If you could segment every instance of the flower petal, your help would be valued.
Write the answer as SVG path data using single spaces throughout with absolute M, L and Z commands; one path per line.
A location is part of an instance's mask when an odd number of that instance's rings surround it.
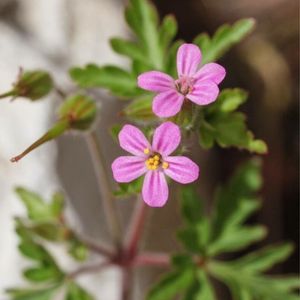
M 132 156 L 121 156 L 114 160 L 112 164 L 113 178 L 114 176 L 115 181 L 120 182 L 129 182 L 139 177 L 145 173 L 147 169 L 145 165 L 145 159 L 140 157 Z
M 183 44 L 183 45 L 179 47 L 177 54 L 177 69 L 178 75 L 179 77 L 184 76 L 192 76 L 196 73 L 199 63 L 200 65 L 201 59 L 201 52 L 198 46 L 197 46 L 193 44 Z
M 146 148 L 150 149 L 150 145 L 143 133 L 137 127 L 130 125 L 125 125 L 120 132 L 118 136 L 119 138 L 119 142 L 121 147 L 128 152 L 134 155 L 143 156 L 144 158 L 144 151 Z
M 178 93 L 174 90 L 170 90 L 159 94 L 155 97 L 154 98 L 153 102 L 152 107 L 154 114 L 160 117 L 170 117 L 176 115 L 180 110 L 182 106 L 184 100 L 184 96 Z
M 142 74 L 138 76 L 138 86 L 141 88 L 154 92 L 163 92 L 172 89 L 174 86 L 174 81 L 172 77 L 164 73 L 157 71 L 151 71 Z
M 192 92 L 187 95 L 186 97 L 193 102 L 199 105 L 205 105 L 209 104 L 213 102 L 217 99 L 219 93 L 219 89 L 218 86 L 212 81 L 208 80 L 206 81 L 198 81 L 193 87 L 193 88 Z
M 168 121 L 169 122 L 165 122 L 158 127 L 156 129 L 153 136 L 152 149 L 154 151 L 159 152 L 162 156 L 167 156 L 173 152 L 178 146 L 181 140 L 181 134 L 180 130 L 178 126 L 172 122 Z
M 198 179 L 199 175 L 199 169 L 198 165 L 188 158 L 183 156 L 170 156 L 165 159 L 165 161 L 169 163 L 169 167 L 168 168 L 164 170 L 165 174 L 172 178 L 174 180 L 180 183 L 185 184 L 190 183 Z
M 164 173 L 160 171 L 149 171 L 146 175 L 144 180 L 142 192 L 143 199 L 149 206 L 154 207 L 162 207 L 166 202 L 167 201 L 169 192 L 167 182 Z
M 218 84 L 223 81 L 224 78 L 226 74 L 226 72 L 225 68 L 220 65 L 216 63 L 207 63 L 209 64 L 205 64 L 195 75 L 194 78 L 198 81 L 206 80 L 210 80 L 217 84 Z

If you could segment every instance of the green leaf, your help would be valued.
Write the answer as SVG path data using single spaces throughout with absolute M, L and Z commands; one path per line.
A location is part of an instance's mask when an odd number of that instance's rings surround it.
M 181 269 L 192 267 L 194 264 L 193 259 L 190 255 L 186 254 L 177 254 L 172 256 L 172 266 L 173 264 L 176 268 Z
M 61 281 L 63 277 L 63 273 L 55 267 L 51 266 L 44 265 L 46 266 L 41 266 L 39 267 L 26 269 L 23 273 L 24 277 L 28 280 L 35 282 L 55 281 Z
M 210 223 L 207 217 L 203 217 L 201 221 L 197 224 L 193 224 L 193 226 L 189 226 L 177 232 L 177 236 L 180 240 L 185 246 L 188 250 L 195 253 L 199 253 L 203 255 L 206 255 L 207 248 L 210 237 L 211 230 Z
M 137 87 L 136 78 L 126 71 L 118 67 L 114 66 L 109 66 L 99 67 L 93 64 L 89 64 L 84 68 L 78 68 L 78 67 L 70 69 L 70 76 L 80 87 L 85 88 L 93 88 L 97 87 L 109 89 L 115 96 L 124 97 L 132 97 L 138 95 L 141 91 Z
M 92 300 L 95 298 L 76 283 L 75 282 L 71 282 L 68 286 L 66 297 L 65 299 L 68 300 Z
M 255 152 L 259 154 L 263 154 L 267 152 L 267 145 L 261 140 L 255 140 L 252 132 L 247 129 L 245 114 L 234 111 L 247 100 L 247 93 L 241 89 L 236 88 L 234 89 L 226 89 L 221 92 L 217 100 L 211 105 L 205 107 L 201 110 L 199 126 L 200 145 L 207 149 L 212 147 L 216 143 L 220 146 L 225 148 L 232 147 L 236 147 L 240 149 L 245 149 L 251 152 Z
M 223 89 L 220 93 L 218 97 L 217 101 L 208 106 L 206 111 L 209 113 L 220 112 L 227 113 L 235 111 L 240 105 L 246 102 L 248 96 L 247 92 L 241 89 L 237 88 L 232 88 L 234 89 Z
M 139 46 L 139 45 L 131 41 L 129 41 L 119 38 L 114 38 L 112 39 L 111 40 L 111 45 L 114 51 L 119 54 L 127 56 L 133 60 L 144 61 L 146 60 L 145 54 Z
M 243 223 L 246 219 L 254 210 L 258 208 L 258 201 L 254 198 L 255 194 L 260 188 L 262 184 L 261 169 L 261 164 L 259 159 L 253 159 L 243 164 L 235 173 L 230 180 L 227 185 L 219 189 L 216 195 L 215 211 L 213 217 L 213 240 L 215 240 L 230 228 L 237 226 Z
M 236 147 L 240 149 L 245 149 L 249 151 L 254 153 L 263 154 L 267 152 L 267 147 L 265 143 L 261 140 L 255 140 L 252 132 L 247 129 L 246 123 L 246 119 L 244 114 L 239 112 L 233 112 L 231 113 L 215 113 L 210 116 L 205 118 L 205 123 L 201 122 L 199 130 L 200 138 L 200 143 L 203 147 L 208 148 L 212 146 L 214 141 L 220 146 L 224 148 L 232 147 Z
M 64 207 L 65 207 L 64 195 L 61 193 L 58 192 L 53 194 L 51 204 L 50 202 L 50 207 L 52 215 L 56 218 L 58 218 L 62 216 Z
M 211 274 L 221 281 L 228 285 L 231 290 L 233 287 L 233 292 L 236 293 L 237 288 L 244 291 L 249 295 L 251 295 L 251 299 L 261 299 L 266 300 L 270 299 L 275 300 L 280 300 L 284 299 L 293 300 L 299 300 L 299 296 L 297 296 L 291 291 L 295 288 L 299 287 L 299 279 L 293 278 L 287 278 L 285 281 L 284 277 L 279 279 L 248 273 L 240 269 L 236 269 L 225 263 L 215 262 L 211 262 L 208 267 Z M 250 299 L 245 297 L 239 299 Z
M 72 257 L 78 261 L 83 261 L 87 259 L 88 255 L 88 250 L 86 246 L 75 236 L 72 236 L 70 240 L 68 241 L 69 245 L 69 253 Z
M 35 243 L 31 241 L 25 240 L 27 241 L 22 241 L 19 245 L 19 249 L 22 254 L 28 258 L 39 261 L 49 259 L 49 255 L 47 251 L 42 246 Z
M 49 222 L 45 223 L 38 223 L 28 227 L 30 230 L 38 236 L 46 240 L 51 241 L 60 242 L 58 241 L 63 241 L 65 238 L 66 229 L 61 224 L 52 222 Z
M 187 269 L 185 270 L 175 271 L 164 276 L 161 281 L 152 288 L 147 296 L 146 300 L 167 300 L 171 299 L 181 292 L 185 291 L 193 282 L 193 273 L 194 273 L 192 269 Z
M 128 24 L 131 28 L 138 38 L 139 42 L 142 46 L 145 54 L 147 58 L 148 62 L 152 69 L 163 70 L 164 62 L 163 55 L 163 51 L 161 50 L 159 33 L 158 28 L 158 14 L 155 8 L 149 1 L 145 0 L 131 0 L 125 12 L 125 17 Z
M 243 249 L 255 242 L 259 241 L 265 237 L 267 233 L 265 227 L 261 226 L 244 226 L 237 229 L 228 230 L 227 232 L 223 233 L 221 237 L 213 242 L 208 246 L 208 252 L 210 256 L 214 256 L 223 253 L 232 252 Z
M 203 200 L 200 199 L 195 190 L 195 187 L 190 185 L 191 186 L 183 186 L 182 189 L 181 204 L 181 208 L 182 214 L 186 222 L 192 225 L 192 224 L 196 224 L 202 221 L 203 213 Z
M 257 273 L 266 271 L 272 267 L 272 266 L 285 260 L 288 258 L 293 250 L 293 246 L 290 244 L 284 244 L 280 245 L 272 245 L 248 254 L 247 255 L 230 263 L 233 267 L 237 269 L 242 269 L 246 271 L 244 272 L 251 273 Z
M 254 19 L 242 19 L 230 26 L 226 24 L 220 27 L 211 39 L 207 34 L 201 34 L 195 38 L 194 43 L 200 47 L 202 51 L 202 60 L 203 64 L 214 61 L 218 60 L 222 56 L 233 46 L 237 44 L 244 38 L 254 29 L 255 23 Z
M 176 20 L 174 16 L 172 15 L 168 15 L 163 19 L 159 33 L 159 39 L 161 46 L 162 50 L 167 49 L 176 35 L 178 29 Z
M 55 293 L 59 287 L 59 285 L 55 285 L 53 286 L 44 288 L 34 289 L 35 288 L 29 289 L 8 289 L 7 292 L 10 296 L 12 300 L 52 300 Z
M 16 188 L 16 192 L 20 198 L 27 208 L 28 216 L 31 220 L 36 221 L 52 220 L 55 216 L 51 210 L 50 211 L 49 206 L 38 194 L 21 187 L 17 187 L 19 188 Z

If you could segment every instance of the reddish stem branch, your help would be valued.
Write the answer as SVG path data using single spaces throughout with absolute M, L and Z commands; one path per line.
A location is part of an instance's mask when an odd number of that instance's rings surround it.
M 103 205 L 111 235 L 112 235 L 113 241 L 117 249 L 121 249 L 122 232 L 117 210 L 116 204 L 112 192 L 110 188 L 110 183 L 107 174 L 104 162 L 105 162 L 105 158 L 103 155 L 102 150 L 95 132 L 91 132 L 86 136 L 86 140 L 88 144 L 98 182 L 99 191 L 102 197 Z
M 69 278 L 73 279 L 77 277 L 86 273 L 97 273 L 101 271 L 112 264 L 111 263 L 110 261 L 104 261 L 96 264 L 90 265 L 88 265 L 84 266 L 76 270 L 68 275 Z
M 133 264 L 133 265 L 137 267 L 142 266 L 154 266 L 169 267 L 170 265 L 170 257 L 168 254 L 162 253 L 143 252 L 134 259 Z
M 147 207 L 143 200 L 138 197 L 136 205 L 133 213 L 131 219 L 127 234 L 126 249 L 129 256 L 131 257 L 135 255 L 138 249 L 138 244 L 142 235 L 144 228 L 144 224 L 146 219 Z
M 129 267 L 123 267 L 122 270 L 122 289 L 121 300 L 129 300 L 131 297 L 131 293 L 132 275 L 132 269 Z
M 80 236 L 79 235 L 79 240 L 90 250 L 96 253 L 100 254 L 109 258 L 111 258 L 114 256 L 114 252 L 106 246 L 95 242 L 89 239 L 84 238 Z

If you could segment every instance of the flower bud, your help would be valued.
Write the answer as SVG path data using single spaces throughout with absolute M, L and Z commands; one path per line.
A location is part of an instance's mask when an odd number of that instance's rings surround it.
M 48 72 L 42 71 L 37 70 L 35 71 L 30 71 L 22 72 L 21 70 L 19 77 L 12 90 L 4 94 L 0 95 L 0 98 L 4 98 L 10 96 L 15 97 L 13 98 L 20 97 L 24 97 L 29 99 L 33 101 L 41 99 L 45 96 L 52 90 L 53 86 L 53 81 L 51 77 Z
M 78 130 L 85 130 L 90 129 L 92 125 L 96 118 L 97 111 L 97 107 L 95 101 L 88 97 L 84 95 L 76 95 L 69 98 L 60 106 L 59 111 L 59 118 L 62 120 L 67 120 L 69 124 L 70 128 Z

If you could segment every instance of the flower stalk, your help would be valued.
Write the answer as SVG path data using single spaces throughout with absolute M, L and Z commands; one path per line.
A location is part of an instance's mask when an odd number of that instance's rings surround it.
M 110 188 L 111 184 L 107 176 L 108 172 L 106 170 L 104 162 L 105 161 L 99 141 L 95 132 L 91 132 L 86 135 L 86 139 L 93 163 L 94 168 L 98 183 L 98 188 L 103 200 L 103 204 L 106 217 L 113 242 L 118 251 L 122 246 L 122 233 L 116 205 L 114 197 L 112 192 Z

